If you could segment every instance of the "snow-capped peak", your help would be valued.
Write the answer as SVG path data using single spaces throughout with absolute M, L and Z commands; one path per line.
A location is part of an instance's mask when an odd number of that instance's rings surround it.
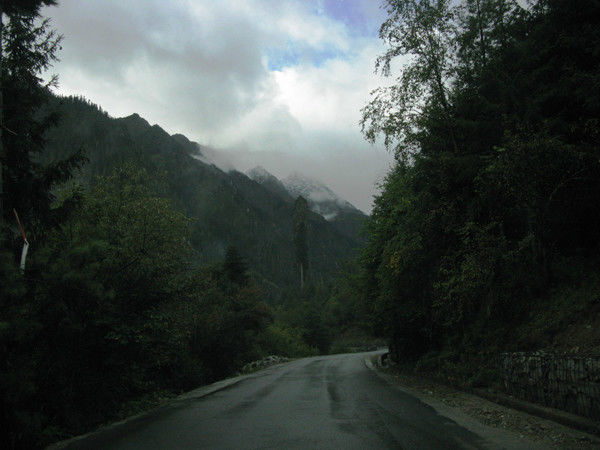
M 332 201 L 340 200 L 329 188 L 319 181 L 303 175 L 297 172 L 296 171 L 282 181 L 287 190 L 294 196 L 296 197 L 301 195 L 307 199 L 315 202 Z
M 268 180 L 272 179 L 276 177 L 266 170 L 263 166 L 257 166 L 247 172 L 248 177 L 256 181 L 261 181 Z
M 293 197 L 303 196 L 308 202 L 311 209 L 324 217 L 328 220 L 334 219 L 341 210 L 356 209 L 353 205 L 337 196 L 331 189 L 319 181 L 303 175 L 296 171 L 282 181 L 283 184 Z
M 331 189 L 321 182 L 315 179 L 306 176 L 297 172 L 293 173 L 283 180 L 280 180 L 269 172 L 263 166 L 258 166 L 247 172 L 248 177 L 261 184 L 268 189 L 287 199 L 295 199 L 299 196 L 303 196 L 307 201 L 311 210 L 323 216 L 326 220 L 331 221 L 342 211 L 356 211 L 356 208 L 348 202 L 337 196 Z

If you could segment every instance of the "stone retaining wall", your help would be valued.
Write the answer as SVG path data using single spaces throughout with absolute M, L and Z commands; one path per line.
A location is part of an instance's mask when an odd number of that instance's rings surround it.
M 570 412 L 600 421 L 600 358 L 569 355 L 557 355 L 545 352 L 531 352 L 503 353 L 499 360 L 503 385 L 507 393 L 516 397 L 554 408 Z

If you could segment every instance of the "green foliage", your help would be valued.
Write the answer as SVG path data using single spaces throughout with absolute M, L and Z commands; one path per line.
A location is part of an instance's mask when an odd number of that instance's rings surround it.
M 230 246 L 237 248 L 248 268 L 248 276 L 258 282 L 267 302 L 278 304 L 286 287 L 298 283 L 298 268 L 294 245 L 294 202 L 273 192 L 239 172 L 226 173 L 193 157 L 203 152 L 202 147 L 180 135 L 171 136 L 157 126 L 151 126 L 137 114 L 119 119 L 111 118 L 97 106 L 82 98 L 66 97 L 53 99 L 52 107 L 58 108 L 61 118 L 58 126 L 48 131 L 49 158 L 64 158 L 81 147 L 85 148 L 90 161 L 78 173 L 77 181 L 84 186 L 93 185 L 95 176 L 105 176 L 124 163 L 131 162 L 146 169 L 149 174 L 161 174 L 161 196 L 170 198 L 176 207 L 192 219 L 190 242 L 195 250 L 194 263 L 199 266 L 221 262 Z M 336 224 L 327 221 L 308 210 L 306 217 L 307 227 L 310 231 L 310 245 L 307 250 L 307 262 L 318 282 L 327 281 L 336 273 L 341 262 L 354 255 L 357 245 L 356 239 L 339 232 Z M 348 225 L 356 221 L 356 217 L 340 227 L 351 229 Z
M 29 274 L 31 295 L 35 298 L 40 329 L 38 337 L 39 401 L 46 404 L 48 413 L 60 427 L 73 432 L 84 430 L 91 423 L 99 422 L 116 409 L 123 400 L 148 390 L 151 386 L 146 376 L 158 367 L 149 348 L 154 348 L 149 334 L 155 330 L 146 322 L 151 311 L 165 301 L 181 295 L 181 275 L 190 249 L 185 239 L 188 222 L 181 214 L 174 211 L 166 200 L 155 197 L 141 184 L 146 177 L 143 172 L 127 166 L 107 179 L 99 180 L 96 188 L 83 201 L 80 207 L 63 225 L 48 236 L 45 247 L 35 254 Z M 86 400 L 90 396 L 104 399 L 102 406 Z M 75 367 L 78 373 L 76 379 L 69 375 L 74 369 L 72 361 L 78 361 Z M 90 384 L 94 386 L 94 394 L 89 392 Z
M 586 2 L 585 7 L 560 0 L 541 0 L 526 10 L 516 2 L 500 0 L 469 0 L 458 3 L 403 0 L 385 2 L 389 16 L 379 34 L 390 47 L 377 61 L 377 68 L 389 75 L 392 62 L 399 56 L 408 57 L 408 64 L 394 86 L 376 91 L 371 102 L 363 109 L 362 130 L 369 141 L 381 136 L 388 147 L 396 150 L 397 164 L 384 183 L 368 225 L 368 241 L 361 258 L 362 275 L 361 293 L 374 327 L 387 337 L 396 356 L 418 358 L 446 351 L 453 355 L 476 353 L 485 345 L 518 345 L 502 331 L 519 325 L 555 289 L 567 282 L 558 278 L 556 262 L 570 257 L 583 262 L 600 248 L 599 220 L 600 168 L 598 152 L 599 54 L 589 51 L 600 43 L 597 23 L 590 17 L 599 10 L 597 2 Z M 540 347 L 550 345 L 546 339 L 537 340 Z
M 298 329 L 280 322 L 274 322 L 267 327 L 261 337 L 259 343 L 260 348 L 262 353 L 267 355 L 272 354 L 290 357 L 300 357 L 316 355 L 317 353 L 314 348 L 311 348 L 303 339 Z
M 6 14 L 10 15 L 18 13 L 25 14 L 33 14 L 38 13 L 41 7 L 46 6 L 56 5 L 56 0 L 8 0 L 3 2 L 2 7 L 2 12 Z
M 300 283 L 303 288 L 308 268 L 308 255 L 307 226 L 308 204 L 306 200 L 300 195 L 296 200 L 294 206 L 294 215 L 293 219 L 294 229 L 294 233 L 293 237 L 295 250 L 296 260 L 300 268 Z
M 55 112 L 47 111 L 42 115 L 39 108 L 50 100 L 49 88 L 57 84 L 55 76 L 45 85 L 40 75 L 57 60 L 56 52 L 59 48 L 62 37 L 50 28 L 49 20 L 39 17 L 39 7 L 43 4 L 51 4 L 55 2 L 23 1 L 9 3 L 5 11 L 9 19 L 2 25 L 0 59 L 1 64 L 0 83 L 2 94 L 0 98 L 0 121 L 2 125 L 0 148 L 0 158 L 2 173 L 0 177 L 1 211 L 7 222 L 11 219 L 13 207 L 18 211 L 23 221 L 31 225 L 41 222 L 51 222 L 50 205 L 52 198 L 52 187 L 69 179 L 73 170 L 86 160 L 80 150 L 62 160 L 46 165 L 40 163 L 39 155 L 46 151 L 44 132 L 58 120 Z M 43 230 L 37 228 L 38 235 Z
M 323 312 L 327 326 L 332 332 L 332 334 L 339 335 L 352 328 L 362 330 L 363 334 L 367 334 L 370 330 L 370 322 L 369 324 L 370 312 L 362 300 L 361 293 L 363 285 L 363 278 L 356 272 L 358 271 L 357 264 L 351 263 L 342 270 L 342 274 L 336 278 L 331 289 L 329 297 L 324 305 Z
M 30 410 L 28 404 L 36 390 L 34 379 L 34 372 L 35 362 L 23 350 L 31 348 L 32 338 L 38 327 L 37 323 L 31 319 L 31 310 L 33 306 L 26 296 L 26 285 L 13 254 L 1 248 L 0 253 L 0 321 L 0 424 L 4 430 L 15 430 L 18 434 L 8 435 L 4 433 L 2 440 L 7 448 L 15 445 L 16 441 L 21 441 L 23 446 L 31 446 L 38 445 L 38 437 L 41 432 L 41 426 L 38 412 Z M 6 236 L 2 234 L 2 243 L 6 243 Z M 24 434 L 26 429 L 31 431 L 31 435 Z
M 132 165 L 124 165 L 108 176 L 97 179 L 93 190 L 83 193 L 75 186 L 72 195 L 63 190 L 62 197 L 68 200 L 77 199 L 61 226 L 47 233 L 43 247 L 34 252 L 25 277 L 19 272 L 13 257 L 3 258 L 0 273 L 3 286 L 0 326 L 0 346 L 4 357 L 0 372 L 0 389 L 3 393 L 3 426 L 14 431 L 5 436 L 10 446 L 33 447 L 86 430 L 134 407 L 152 402 L 156 392 L 179 392 L 233 373 L 248 361 L 262 357 L 273 330 L 267 332 L 271 319 L 269 309 L 259 300 L 260 292 L 248 278 L 239 254 L 231 249 L 225 263 L 206 269 L 193 269 L 193 251 L 190 245 L 190 220 L 174 208 L 172 202 L 156 194 L 163 188 L 143 170 Z M 286 344 L 290 354 L 308 353 L 306 345 L 295 338 Z M 54 206 L 64 209 L 64 202 Z
M 560 352 L 591 354 L 597 354 L 600 341 L 600 331 L 598 327 L 600 320 L 600 276 L 597 269 L 598 265 L 597 258 L 565 257 L 553 261 L 553 271 L 556 281 L 542 298 L 534 298 L 524 317 L 520 326 L 507 338 L 512 347 L 527 350 L 536 350 L 541 346 L 547 349 Z
M 246 264 L 237 250 L 234 246 L 230 246 L 226 251 L 223 270 L 229 280 L 239 285 L 244 285 L 248 283 L 248 278 Z
M 297 329 L 299 334 L 307 345 L 312 348 L 323 354 L 328 353 L 333 335 L 335 330 L 330 326 L 327 315 L 326 306 L 331 290 L 330 286 L 324 285 L 316 285 L 309 283 L 302 288 L 298 287 L 287 289 L 283 294 L 286 301 L 275 314 L 276 321 L 287 324 L 292 327 Z
M 450 116 L 448 95 L 449 81 L 453 74 L 451 61 L 453 50 L 451 41 L 455 31 L 454 19 L 456 11 L 447 0 L 438 1 L 408 0 L 390 0 L 383 3 L 389 16 L 379 30 L 379 37 L 390 46 L 384 54 L 377 58 L 376 69 L 386 76 L 390 75 L 392 61 L 399 56 L 410 57 L 410 63 L 405 66 L 397 83 L 389 87 L 376 89 L 371 102 L 363 109 L 362 130 L 369 141 L 374 142 L 379 134 L 383 134 L 386 147 L 391 148 L 396 144 L 398 152 L 410 152 L 417 151 L 419 146 L 419 122 L 426 111 L 433 107 L 440 107 L 440 121 L 445 133 L 452 138 L 454 146 L 456 146 L 452 120 Z

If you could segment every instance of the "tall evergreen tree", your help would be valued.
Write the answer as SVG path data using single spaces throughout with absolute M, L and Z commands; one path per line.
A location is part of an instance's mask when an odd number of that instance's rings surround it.
M 58 83 L 55 75 L 45 82 L 43 75 L 56 59 L 62 37 L 50 28 L 50 21 L 40 17 L 40 7 L 56 3 L 52 1 L 30 1 L 2 2 L 2 9 L 0 69 L 0 86 L 3 94 L 0 100 L 0 119 L 1 129 L 0 160 L 2 167 L 1 183 L 2 187 L 2 215 L 8 219 L 14 207 L 24 221 L 47 221 L 50 217 L 51 187 L 69 178 L 73 169 L 83 162 L 84 157 L 81 150 L 66 160 L 43 166 L 37 160 L 37 155 L 44 151 L 44 132 L 57 121 L 57 115 L 50 113 L 42 114 L 42 108 L 49 100 L 49 89 Z
M 227 249 L 223 266 L 225 274 L 229 280 L 239 285 L 245 285 L 248 281 L 247 269 L 244 260 L 235 246 L 231 245 Z
M 4 65 L 3 61 L 4 57 L 4 14 L 8 17 L 20 12 L 24 12 L 30 14 L 36 14 L 41 6 L 48 5 L 56 5 L 56 0 L 2 0 L 0 3 L 0 89 L 0 218 L 3 218 L 3 202 L 4 198 L 3 181 L 3 168 L 5 156 L 5 152 L 2 140 L 2 135 L 4 130 L 3 118 L 4 114 L 3 93 L 4 86 L 3 81 Z
M 304 197 L 300 196 L 295 200 L 293 221 L 294 225 L 294 242 L 296 258 L 299 265 L 300 275 L 300 279 L 301 289 L 304 285 L 308 268 L 308 255 L 307 226 L 308 204 Z

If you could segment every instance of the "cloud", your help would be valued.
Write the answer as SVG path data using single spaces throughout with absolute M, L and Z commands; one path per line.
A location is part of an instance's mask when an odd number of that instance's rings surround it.
M 257 166 L 262 166 L 268 171 L 282 180 L 294 172 L 299 172 L 323 182 L 335 193 L 365 212 L 369 213 L 374 194 L 378 191 L 377 184 L 381 183 L 391 166 L 392 158 L 384 150 L 363 145 L 367 148 L 353 147 L 348 147 L 342 152 L 320 152 L 315 155 L 307 155 L 303 153 L 283 151 L 253 151 L 241 148 L 212 150 L 207 153 L 208 160 L 227 172 L 233 168 L 245 172 Z
M 220 8 L 213 2 L 206 2 L 205 7 L 191 7 L 187 2 L 127 1 L 82 2 L 78 0 L 62 1 L 61 7 L 49 9 L 58 29 L 65 33 L 64 50 L 61 63 L 57 68 L 60 72 L 62 89 L 68 91 L 77 90 L 102 104 L 113 115 L 123 115 L 138 112 L 170 129 L 180 129 L 186 133 L 206 134 L 219 129 L 223 123 L 237 118 L 251 108 L 262 89 L 261 83 L 269 76 L 261 61 L 260 44 L 263 34 L 251 20 L 234 9 Z
M 343 59 L 332 59 L 320 66 L 302 65 L 287 68 L 273 73 L 279 92 L 278 101 L 289 106 L 291 113 L 303 123 L 314 129 L 345 130 L 349 131 L 355 130 L 360 116 L 359 111 L 367 99 L 371 90 L 376 87 L 376 79 L 373 75 L 372 62 L 382 48 L 372 44 L 363 46 L 360 53 Z
M 383 50 L 375 36 L 383 14 L 372 0 L 233 0 L 225 2 L 206 0 L 105 0 L 98 2 L 62 0 L 60 6 L 45 9 L 44 14 L 52 17 L 56 29 L 65 35 L 61 60 L 54 69 L 61 76 L 59 93 L 84 95 L 116 117 L 136 112 L 152 123 L 157 123 L 171 133 L 181 133 L 198 142 L 227 150 L 235 165 L 255 161 L 285 177 L 284 169 L 297 165 L 308 175 L 319 178 L 357 206 L 369 211 L 376 176 L 387 168 L 392 157 L 365 143 L 357 127 L 361 108 L 368 99 L 369 91 L 380 82 L 373 74 L 374 57 Z

